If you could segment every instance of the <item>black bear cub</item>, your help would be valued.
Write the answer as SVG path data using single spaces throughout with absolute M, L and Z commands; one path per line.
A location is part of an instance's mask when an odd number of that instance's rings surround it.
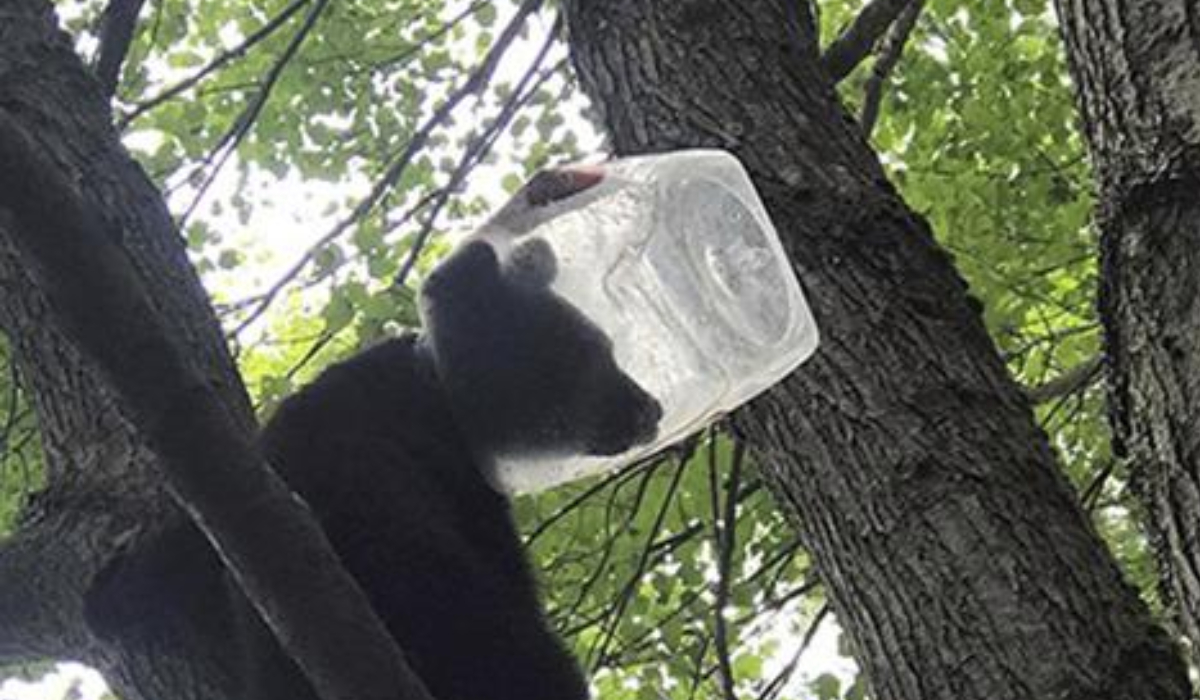
M 330 369 L 282 405 L 261 435 L 268 462 L 312 508 L 347 570 L 354 576 L 436 700 L 582 700 L 588 687 L 576 664 L 547 625 L 506 499 L 488 484 L 485 461 L 491 452 L 614 454 L 654 438 L 662 411 L 657 401 L 617 367 L 607 335 L 549 288 L 556 265 L 551 250 L 530 243 L 503 266 L 491 246 L 476 240 L 459 249 L 432 277 L 424 294 L 428 336 L 408 335 L 379 344 Z M 95 633 L 151 657 L 165 645 L 225 641 L 227 696 L 256 700 L 303 700 L 316 697 L 294 663 L 282 651 L 228 575 L 200 532 L 189 523 L 170 530 L 144 547 L 117 560 L 93 582 L 84 610 Z M 532 210 L 595 183 L 553 171 L 534 179 L 506 211 Z
M 272 463 L 289 484 L 309 501 L 345 566 L 365 590 L 377 612 L 398 641 L 413 668 L 438 700 L 519 699 L 569 700 L 587 697 L 586 685 L 572 658 L 545 624 L 533 577 L 527 566 L 506 498 L 489 487 L 451 414 L 429 358 L 415 336 L 386 342 L 334 367 L 282 406 L 264 432 L 264 445 Z M 293 677 L 282 675 L 271 657 L 280 653 L 270 637 L 262 637 L 267 653 L 256 673 L 251 685 L 263 700 L 294 698 Z

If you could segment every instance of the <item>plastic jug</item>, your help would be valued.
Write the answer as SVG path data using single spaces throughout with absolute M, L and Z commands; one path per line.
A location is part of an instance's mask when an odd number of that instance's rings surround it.
M 630 441 L 592 449 L 588 440 L 554 439 L 554 431 L 572 431 L 606 409 L 591 396 L 570 397 L 574 391 L 598 394 L 595 384 L 555 380 L 554 397 L 537 397 L 546 416 L 512 424 L 513 432 L 538 433 L 538 440 L 512 440 L 484 455 L 497 488 L 516 493 L 535 491 L 631 463 L 680 440 L 767 389 L 812 355 L 819 343 L 816 325 L 770 219 L 744 168 L 731 154 L 716 150 L 689 150 L 620 160 L 586 168 L 597 175 L 597 183 L 542 207 L 520 227 L 485 226 L 462 245 L 482 242 L 492 248 L 501 274 L 515 275 L 532 250 L 551 264 L 544 291 L 606 335 L 616 367 L 658 403 L 653 431 L 640 430 Z M 499 401 L 495 413 L 513 414 L 516 397 L 503 397 L 554 373 L 498 365 L 473 383 L 458 380 L 449 344 L 474 341 L 438 332 L 451 326 L 437 316 L 469 315 L 452 304 L 422 306 L 444 382 L 457 386 L 450 399 L 479 412 L 479 401 Z M 541 337 L 538 346 L 518 356 L 549 367 L 559 356 L 536 356 L 549 350 Z M 506 388 L 481 385 L 510 370 L 523 379 Z M 564 367 L 563 376 L 588 376 L 589 369 L 581 365 L 576 373 Z M 496 349 L 494 358 L 519 357 Z M 500 335 L 497 345 L 517 341 Z M 571 425 L 553 422 L 570 415 Z M 572 414 L 571 406 L 588 407 Z

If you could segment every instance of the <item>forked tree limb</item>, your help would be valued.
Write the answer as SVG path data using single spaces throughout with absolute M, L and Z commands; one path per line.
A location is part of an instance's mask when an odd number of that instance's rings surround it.
M 119 243 L 122 232 L 109 226 L 12 114 L 0 110 L 0 203 L 12 219 L 8 231 L 16 247 L 80 349 L 92 357 L 157 455 L 172 493 L 211 540 L 270 627 L 325 700 L 430 700 L 430 695 L 405 662 L 402 652 L 375 614 L 365 596 L 344 569 L 309 510 L 266 465 L 250 432 L 236 421 L 211 385 L 206 383 L 169 336 L 137 272 Z

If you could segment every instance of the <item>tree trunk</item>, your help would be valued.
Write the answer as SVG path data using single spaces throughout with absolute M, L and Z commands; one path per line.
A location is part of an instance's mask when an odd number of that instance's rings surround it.
M 120 549 L 134 546 L 153 530 L 182 517 L 158 484 L 153 458 L 88 360 L 78 354 L 10 245 L 8 214 L 0 211 L 0 326 L 11 340 L 39 418 L 48 469 L 48 489 L 31 504 L 20 533 L 0 547 L 0 661 L 72 657 L 99 667 L 123 698 L 232 698 L 227 668 L 235 661 L 225 640 L 204 637 L 203 626 L 179 627 L 173 638 L 118 645 L 100 643 L 91 636 L 82 618 L 82 595 L 94 577 Z M 83 70 L 68 37 L 58 30 L 51 4 L 41 0 L 5 1 L 0 13 L 0 106 L 38 139 L 40 147 L 76 182 L 80 193 L 123 235 L 123 246 L 143 278 L 173 336 L 190 349 L 195 368 L 220 392 L 232 413 L 249 428 L 254 420 L 217 323 L 159 193 L 118 141 L 107 105 L 97 85 Z
M 1191 641 L 1192 663 L 1200 663 L 1200 218 L 1200 17 L 1194 0 L 1135 0 L 1130 2 L 1059 0 L 1057 5 L 1098 184 L 1102 282 L 1100 312 L 1105 331 L 1110 413 L 1116 455 L 1131 461 L 1138 492 L 1147 507 L 1147 521 L 1158 556 L 1164 595 L 1182 631 Z
M 823 574 L 828 592 L 879 700 L 1165 699 L 1189 697 L 1186 676 L 1174 649 L 1120 574 L 1077 504 L 1027 403 L 1008 374 L 948 256 L 936 246 L 924 221 L 904 207 L 820 68 L 815 28 L 807 4 L 780 0 L 574 0 L 568 4 L 571 51 L 580 79 L 599 110 L 618 154 L 707 145 L 731 149 L 747 164 L 809 294 L 823 337 L 817 358 L 738 417 L 738 424 L 751 440 L 778 499 L 798 528 Z
M 81 604 L 116 550 L 136 546 L 146 530 L 179 517 L 154 483 L 167 483 L 217 549 L 242 588 L 322 698 L 425 698 L 427 693 L 306 506 L 266 464 L 256 444 L 257 425 L 217 323 L 161 196 L 120 145 L 98 83 L 87 75 L 44 0 L 7 3 L 0 28 L 0 79 L 7 89 L 0 104 L 0 275 L 0 323 L 15 340 L 16 354 L 43 424 L 51 495 L 66 501 L 64 513 L 43 507 L 47 520 L 66 527 L 63 547 L 40 553 L 27 543 L 48 541 L 36 524 L 4 548 L 0 574 L 23 575 L 38 585 L 47 571 L 56 575 L 47 591 L 16 584 L 23 598 L 0 598 L 0 647 L 17 656 L 32 650 L 58 657 L 71 653 L 101 667 L 125 697 L 230 697 L 235 691 L 233 665 L 249 663 L 229 635 L 237 621 L 222 597 L 193 595 L 219 587 L 222 572 L 198 551 L 196 572 L 171 570 L 159 576 L 164 597 L 178 596 L 147 624 L 109 630 L 117 638 L 93 639 L 106 610 Z M 90 522 L 80 500 L 97 500 L 101 523 Z M 87 525 L 91 541 L 79 542 L 71 526 Z M 32 554 L 51 558 L 41 570 L 24 559 Z M 109 449 L 95 465 L 85 460 Z

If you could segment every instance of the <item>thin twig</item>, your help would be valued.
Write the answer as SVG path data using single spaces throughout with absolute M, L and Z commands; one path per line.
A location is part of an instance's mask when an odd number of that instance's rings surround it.
M 469 143 L 442 192 L 417 234 L 405 260 L 394 279 L 393 286 L 403 287 L 416 264 L 419 256 L 434 228 L 437 217 L 450 198 L 450 194 L 458 189 L 468 174 L 487 153 L 518 111 L 536 94 L 538 90 L 563 63 L 543 73 L 536 83 L 530 84 L 538 68 L 545 59 L 554 43 L 561 23 L 557 21 L 538 54 L 495 120 Z
M 888 77 L 901 58 L 904 47 L 915 26 L 923 6 L 923 0 L 908 0 L 899 17 L 889 31 L 864 87 L 864 101 L 861 113 L 860 124 L 865 135 L 869 136 L 873 130 L 877 119 L 882 98 L 883 87 Z
M 486 87 L 500 60 L 517 37 L 526 18 L 540 7 L 544 0 L 526 0 L 494 43 L 477 70 L 460 86 L 449 97 L 417 131 L 368 193 L 347 216 L 338 222 L 299 258 L 261 297 L 255 307 L 233 332 L 235 336 L 250 325 L 262 315 L 287 284 L 309 265 L 320 250 L 366 217 L 395 185 L 438 127 L 446 121 L 460 102 Z M 432 202 L 437 195 L 426 198 Z
M 764 632 L 763 625 L 772 620 L 774 615 L 783 610 L 788 604 L 797 599 L 807 596 L 819 585 L 819 581 L 815 579 L 806 579 L 802 582 L 790 588 L 780 595 L 774 595 L 770 597 L 763 597 L 754 610 L 740 617 L 734 618 L 735 623 L 740 626 L 749 626 L 748 636 L 753 637 L 758 636 L 760 632 Z M 761 618 L 767 617 L 766 622 Z
M 698 692 L 700 686 L 706 677 L 704 669 L 704 662 L 710 642 L 710 637 L 706 635 L 702 637 L 701 642 L 697 647 L 692 660 L 695 671 L 692 675 L 688 696 L 688 700 L 694 700 Z
M 774 678 L 764 686 L 763 690 L 759 694 L 757 700 L 772 700 L 778 696 L 797 669 L 800 660 L 811 644 L 825 619 L 830 614 L 830 608 L 827 602 L 818 611 L 808 629 L 802 641 L 788 662 Z
M 651 554 L 651 546 L 657 539 L 679 486 L 687 464 L 681 461 L 677 465 L 652 526 L 633 573 L 627 581 L 597 642 L 589 652 L 590 666 L 594 671 L 605 661 L 608 649 L 614 638 L 625 611 L 636 592 L 637 586 L 645 573 Z
M 294 0 L 290 5 L 237 45 L 217 56 L 195 73 L 164 89 L 155 95 L 139 103 L 126 115 L 119 120 L 118 126 L 122 130 L 135 120 L 169 100 L 190 89 L 210 75 L 227 64 L 244 57 L 252 47 L 269 37 L 311 0 Z M 487 4 L 487 0 L 476 1 L 436 29 L 422 36 L 402 51 L 369 67 L 371 71 L 403 64 L 430 42 L 435 41 Z M 331 59 L 318 59 L 312 65 L 327 63 Z M 348 71 L 347 75 L 354 75 L 359 71 Z
M 480 10 L 483 6 L 492 4 L 490 0 L 476 0 L 457 14 L 435 29 L 421 36 L 392 55 L 365 65 L 358 65 L 345 71 L 343 75 L 352 76 L 377 73 L 385 69 L 395 69 L 403 65 L 420 53 L 422 49 L 446 35 L 465 20 Z M 351 51 L 338 55 L 331 55 L 312 61 L 312 65 L 323 65 L 340 61 L 361 63 L 361 56 Z
M 1039 425 L 1049 432 L 1053 432 L 1051 427 L 1060 411 L 1073 401 L 1073 407 L 1058 425 L 1063 426 L 1068 424 L 1080 415 L 1085 404 L 1086 392 L 1076 391 L 1067 393 L 1056 399 L 1049 410 L 1038 421 Z
M 1012 362 L 1041 345 L 1049 343 L 1054 343 L 1073 336 L 1092 332 L 1101 328 L 1101 324 L 1097 321 L 1076 326 L 1064 328 L 1056 328 L 1045 334 L 1028 339 L 1020 346 L 1002 354 L 1002 359 L 1006 362 Z
M 1037 405 L 1062 397 L 1068 396 L 1088 387 L 1101 375 L 1100 371 L 1103 365 L 1103 358 L 1101 354 L 1096 354 L 1051 380 L 1036 386 L 1025 388 L 1025 395 L 1032 404 Z
M 732 561 L 736 538 L 736 525 L 738 492 L 740 485 L 743 454 L 740 442 L 736 444 L 733 456 L 724 510 L 721 505 L 719 469 L 717 456 L 718 432 L 713 428 L 709 433 L 708 461 L 714 537 L 717 555 L 718 580 L 713 610 L 715 626 L 715 643 L 723 700 L 737 700 L 725 611 L 729 601 Z
M 469 141 L 446 184 L 426 194 L 389 226 L 389 232 L 404 225 L 424 211 L 422 224 L 392 284 L 394 288 L 403 288 L 434 228 L 438 216 L 475 166 L 485 158 L 517 112 L 527 104 L 547 80 L 566 65 L 565 59 L 540 74 L 535 82 L 529 83 L 552 44 L 551 37 L 517 87 L 504 103 L 500 112 L 485 129 Z M 311 245 L 300 257 L 267 291 L 231 306 L 229 312 L 253 306 L 252 310 L 230 334 L 234 338 L 260 317 L 286 285 L 295 279 L 316 256 L 318 252 L 348 230 L 342 223 L 354 223 L 353 214 Z M 330 275 L 331 270 L 306 282 L 305 287 L 318 283 Z
M 266 104 L 281 74 L 290 63 L 305 40 L 311 33 L 330 0 L 318 0 L 305 18 L 303 24 L 292 38 L 278 60 L 274 63 L 251 102 L 217 143 L 212 152 L 198 168 L 203 169 L 211 165 L 191 204 L 180 217 L 178 228 L 182 230 L 229 159 L 249 133 Z
M 656 624 L 648 627 L 644 632 L 630 640 L 625 646 L 617 650 L 618 655 L 623 653 L 625 648 L 634 647 L 645 642 L 665 625 L 691 609 L 694 604 L 700 601 L 704 591 L 698 588 L 684 594 L 677 605 L 658 619 Z M 806 581 L 798 587 L 780 596 L 770 598 L 764 605 L 757 606 L 746 615 L 735 620 L 738 626 L 751 623 L 755 618 L 773 614 L 780 607 L 796 597 L 810 592 L 817 585 L 815 581 Z M 798 542 L 794 542 L 772 556 L 771 560 L 762 564 L 754 573 L 738 580 L 735 585 L 748 585 L 773 569 L 780 570 L 785 569 L 791 557 L 800 548 Z M 665 545 L 678 546 L 687 541 L 676 534 L 660 541 L 653 546 L 657 559 L 663 559 Z M 739 503 L 745 501 L 748 488 L 742 488 L 738 497 Z M 690 538 L 699 533 L 695 529 L 690 528 L 684 531 Z
M 600 559 L 593 568 L 591 574 L 576 593 L 574 602 L 568 607 L 564 615 L 565 619 L 571 619 L 578 616 L 591 590 L 605 572 L 618 539 L 627 532 L 640 512 L 653 477 L 654 470 L 647 470 L 640 481 L 631 503 L 623 504 L 624 518 L 618 527 L 613 527 L 612 518 L 621 484 L 614 489 L 608 501 L 604 521 L 604 532 L 607 534 Z M 578 625 L 564 636 L 571 636 L 611 615 L 615 609 L 615 605 L 603 609 L 604 613 L 594 620 L 587 621 L 582 625 Z
M 1100 497 L 1104 491 L 1104 487 L 1109 479 L 1115 471 L 1119 460 L 1110 458 L 1084 490 L 1080 498 L 1080 502 L 1087 513 L 1093 513 L 1098 505 Z
M 211 74 L 230 62 L 244 57 L 250 49 L 270 36 L 281 27 L 306 4 L 312 0 L 295 0 L 278 14 L 236 46 L 218 55 L 195 73 L 164 89 L 155 95 L 136 104 L 132 110 L 118 121 L 118 129 L 123 131 L 130 123 L 169 100 L 193 87 Z
M 525 537 L 524 544 L 525 549 L 530 548 L 539 537 L 547 532 L 551 527 L 590 500 L 603 490 L 612 487 L 618 487 L 644 471 L 649 472 L 655 471 L 666 461 L 660 459 L 652 462 L 641 463 L 634 468 L 620 470 L 606 476 L 578 494 L 557 509 L 549 516 L 538 524 L 534 530 Z

